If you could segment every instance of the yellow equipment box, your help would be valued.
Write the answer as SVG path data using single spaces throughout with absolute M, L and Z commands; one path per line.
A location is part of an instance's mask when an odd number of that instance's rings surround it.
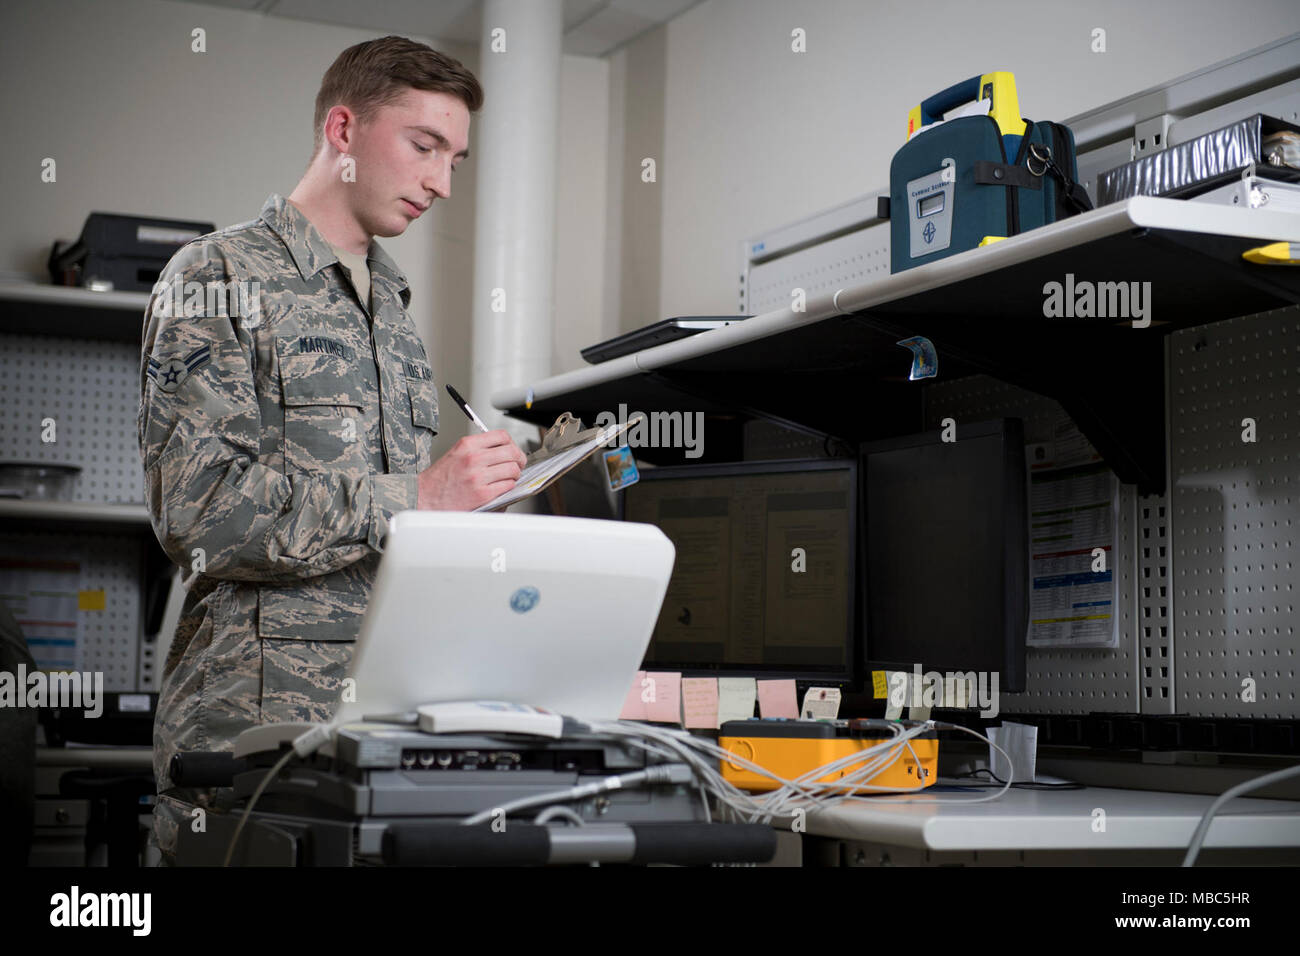
M 794 780 L 820 767 L 890 739 L 881 721 L 824 721 L 751 719 L 725 722 L 720 729 L 719 746 L 788 780 Z M 919 790 L 932 784 L 937 774 L 938 744 L 937 731 L 931 730 L 909 740 L 911 753 L 903 743 L 889 750 L 889 764 L 869 780 L 859 782 L 871 787 L 828 786 L 824 789 L 867 794 L 879 791 L 870 788 L 887 787 Z M 720 769 L 724 779 L 740 789 L 759 791 L 776 789 L 780 784 L 725 758 Z M 867 764 L 865 760 L 819 778 L 816 782 L 829 785 Z M 899 721 L 893 722 L 905 730 L 915 726 L 916 722 Z

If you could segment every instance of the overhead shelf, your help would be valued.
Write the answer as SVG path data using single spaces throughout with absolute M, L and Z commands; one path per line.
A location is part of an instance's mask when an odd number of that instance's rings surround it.
M 706 415 L 705 461 L 739 457 L 739 424 L 763 418 L 854 443 L 917 430 L 921 427 L 920 382 L 907 381 L 912 354 L 896 342 L 923 334 L 937 349 L 939 381 L 983 373 L 1060 401 L 1117 474 L 1147 494 L 1165 489 L 1163 337 L 1176 329 L 1300 303 L 1300 268 L 1255 266 L 1241 259 L 1242 251 L 1273 241 L 1300 241 L 1300 215 L 1138 196 L 978 249 L 811 300 L 804 314 L 785 309 L 493 395 L 492 403 L 513 417 L 547 426 L 565 410 L 592 424 L 599 413 L 675 411 L 699 411 Z M 1132 317 L 1054 318 L 1044 315 L 1047 282 L 1141 283 L 1151 324 L 1135 328 Z M 657 463 L 683 460 L 679 449 L 637 449 L 637 456 Z
M 0 332 L 85 338 L 138 343 L 141 338 L 144 314 L 151 296 L 145 292 L 96 291 L 76 287 L 55 286 L 32 282 L 4 281 L 0 283 Z
M 142 504 L 104 504 L 54 500 L 0 499 L 0 521 L 11 527 L 35 527 L 47 531 L 53 529 L 98 532 L 121 529 L 144 532 L 152 527 L 147 507 Z

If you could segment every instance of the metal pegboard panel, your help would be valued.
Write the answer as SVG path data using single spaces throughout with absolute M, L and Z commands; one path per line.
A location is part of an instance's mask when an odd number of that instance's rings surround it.
M 1297 698 L 1297 654 L 1300 556 L 1294 544 L 1300 517 L 1300 308 L 1290 307 L 1175 332 L 1170 346 L 1171 454 L 1173 481 L 1173 584 L 1175 693 L 1178 714 L 1224 717 L 1293 718 L 1300 714 Z M 1253 682 L 1254 700 L 1242 699 L 1248 681 Z
M 1121 483 L 1118 530 L 1113 569 L 1118 579 L 1117 608 L 1120 643 L 1119 648 L 1028 648 L 1026 666 L 1026 693 L 1001 695 L 1000 709 L 1007 712 L 1022 711 L 1039 713 L 1136 712 L 1140 709 L 1137 668 L 1139 629 L 1138 582 L 1137 497 L 1134 486 Z M 1058 402 L 980 374 L 956 380 L 930 383 L 924 392 L 926 428 L 939 428 L 944 417 L 971 422 L 1014 416 L 1024 421 L 1026 442 L 1046 441 L 1051 437 L 1053 424 L 1065 415 Z
M 1135 543 L 1137 576 L 1137 616 L 1139 659 L 1140 712 L 1144 714 L 1172 714 L 1176 712 L 1173 690 L 1173 633 L 1171 625 L 1170 568 L 1171 531 L 1167 496 L 1141 496 L 1137 502 L 1137 521 L 1138 537 Z
M 825 439 L 810 435 L 763 420 L 754 420 L 743 425 L 743 445 L 745 460 L 764 460 L 798 458 L 820 458 L 829 457 Z
M 983 421 L 1003 417 L 1017 417 L 1023 419 L 1026 442 L 1047 441 L 1051 436 L 1053 424 L 1065 414 L 1056 401 L 985 375 L 975 375 L 959 379 L 938 381 L 924 385 L 924 411 L 926 428 L 938 429 L 944 417 L 953 417 L 958 423 Z
M 128 343 L 56 337 L 0 334 L 0 451 L 0 460 L 43 461 L 82 466 L 71 492 L 73 500 L 92 503 L 143 503 L 143 479 L 136 428 L 139 393 L 139 347 Z M 42 420 L 55 420 L 54 442 L 42 441 Z
M 103 610 L 78 610 L 81 638 L 80 671 L 104 673 L 104 689 L 108 691 L 137 691 L 139 649 L 141 642 L 141 577 L 143 540 L 139 535 L 32 533 L 8 533 L 0 537 L 0 555 L 77 562 L 80 566 L 80 589 L 84 591 L 104 590 Z
M 806 299 L 878 277 L 890 276 L 890 225 L 886 222 L 750 267 L 747 283 L 742 289 L 741 312 L 754 315 L 792 306 L 792 289 L 803 289 Z
M 134 688 L 140 691 L 156 691 L 160 690 L 162 663 L 157 654 L 158 641 L 146 642 L 142 640 L 140 644 L 139 665 Z

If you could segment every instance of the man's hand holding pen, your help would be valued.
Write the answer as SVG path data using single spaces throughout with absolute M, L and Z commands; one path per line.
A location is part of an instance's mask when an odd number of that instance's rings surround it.
M 510 490 L 515 484 L 527 462 L 526 456 L 504 429 L 489 430 L 455 391 L 448 386 L 448 391 L 456 402 L 481 431 L 458 440 L 450 451 L 419 475 L 418 508 L 422 510 L 452 510 L 471 511 Z

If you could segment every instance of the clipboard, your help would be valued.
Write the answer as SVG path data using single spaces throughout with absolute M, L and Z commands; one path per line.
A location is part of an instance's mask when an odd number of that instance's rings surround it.
M 473 510 L 477 512 L 496 512 L 543 491 L 570 470 L 613 439 L 620 436 L 630 427 L 646 417 L 641 412 L 622 425 L 614 424 L 603 429 L 594 427 L 583 430 L 580 420 L 566 412 L 561 414 L 543 437 L 542 446 L 527 456 L 526 465 L 513 488 Z

